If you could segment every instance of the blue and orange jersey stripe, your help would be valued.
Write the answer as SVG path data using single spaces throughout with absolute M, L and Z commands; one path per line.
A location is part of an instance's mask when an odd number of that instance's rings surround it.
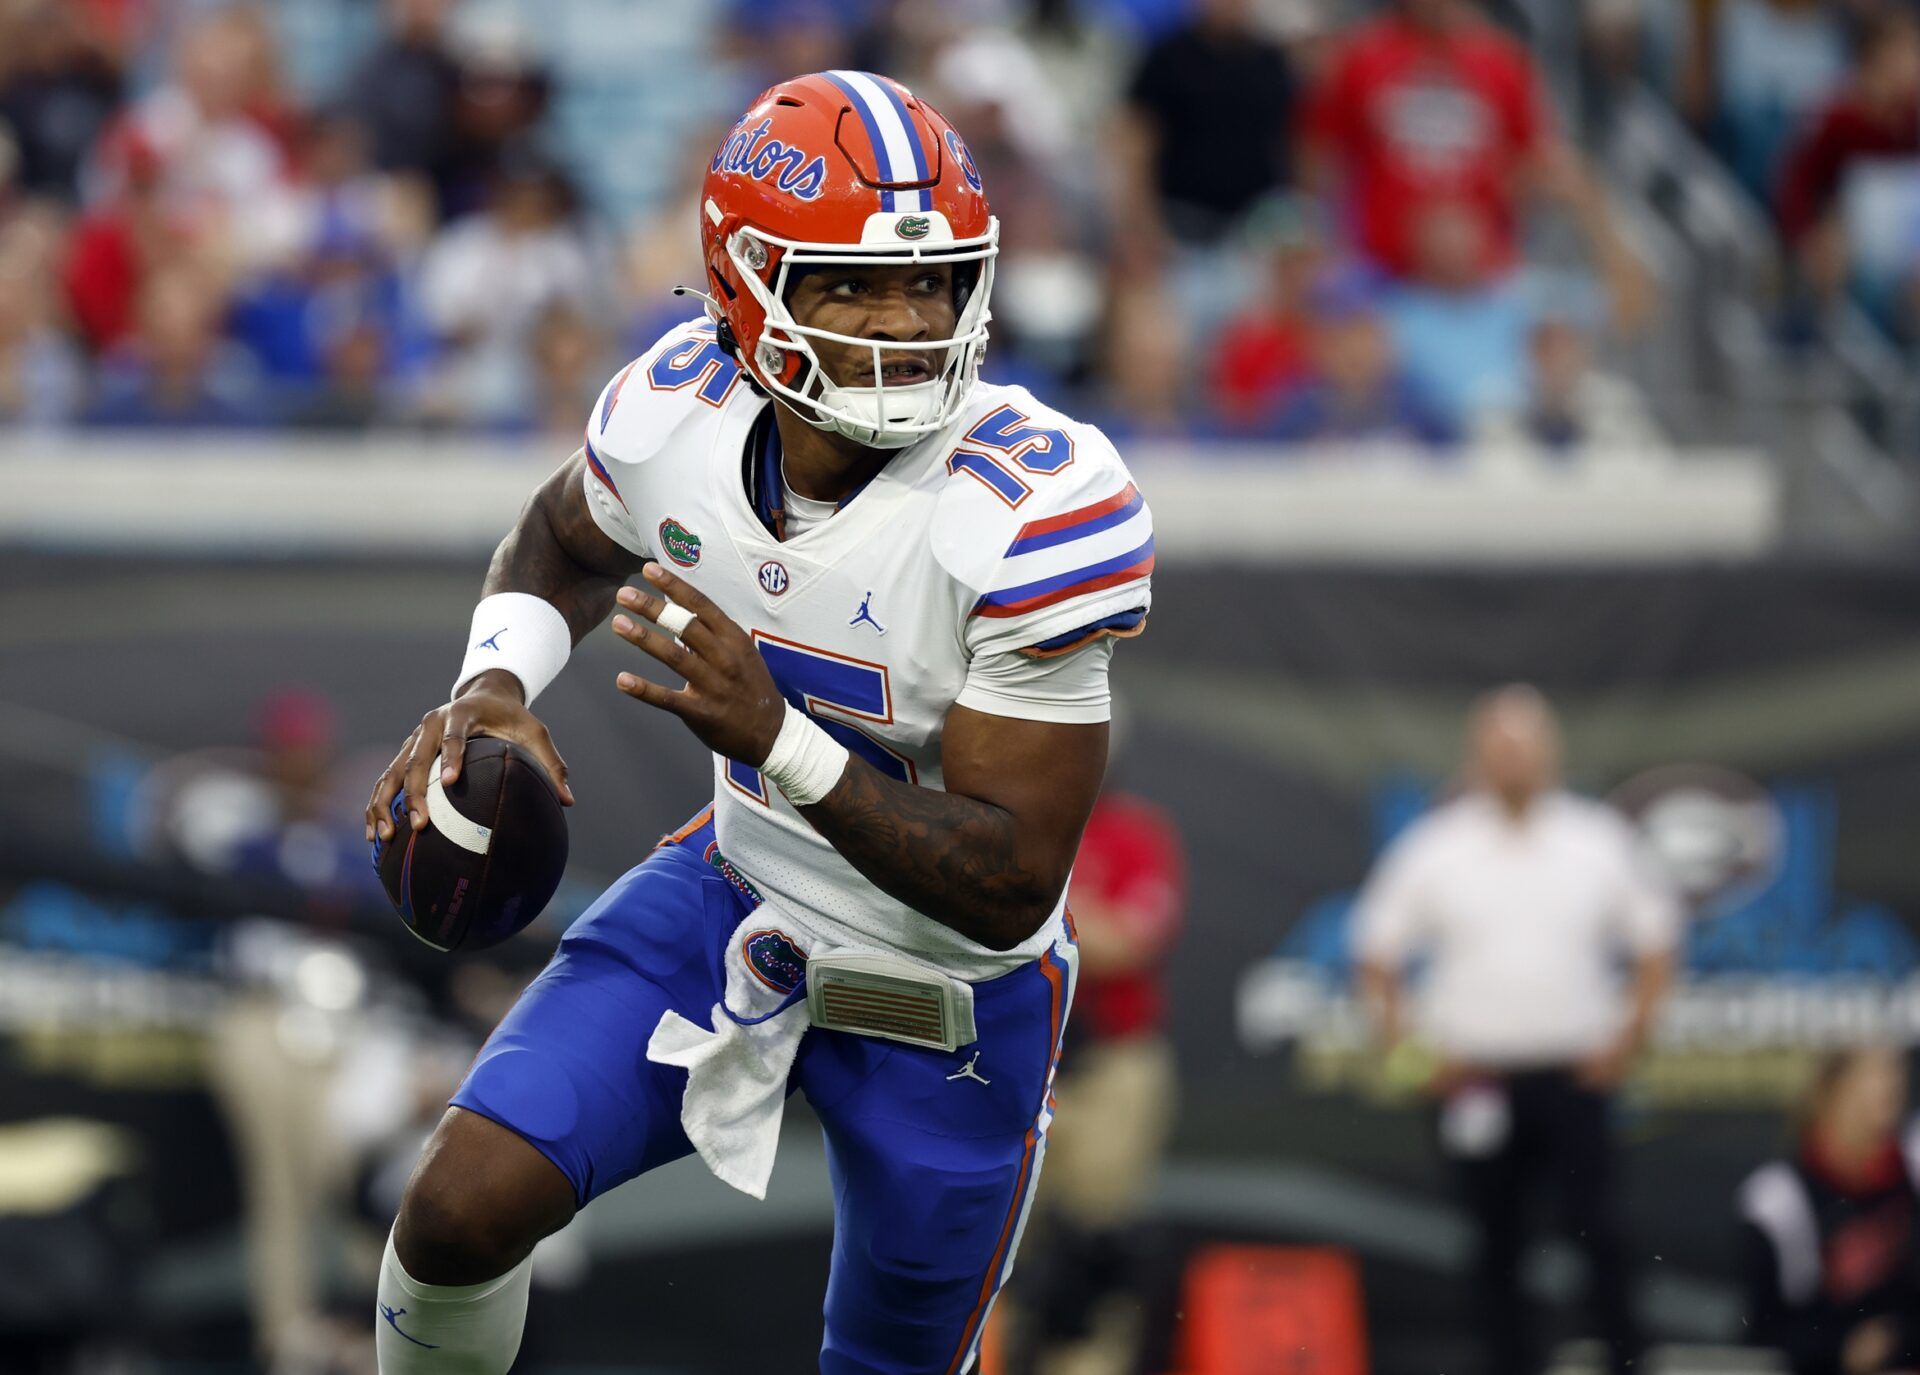
M 1114 527 L 1130 519 L 1144 507 L 1144 500 L 1134 484 L 1128 483 L 1123 490 L 1105 499 L 1062 514 L 1029 522 L 1022 526 L 1007 551 L 1007 557 L 1035 552 L 1088 537 Z
M 1154 542 L 1150 535 L 1143 543 L 1124 553 L 1080 569 L 985 594 L 978 601 L 970 614 L 992 618 L 1011 617 L 1046 608 L 1071 599 L 1146 578 L 1154 568 Z
M 600 458 L 590 436 L 585 440 L 584 447 L 590 471 L 624 508 L 628 507 L 616 484 Z
M 637 363 L 637 359 L 628 364 L 618 376 L 608 390 L 606 397 L 602 405 L 599 420 L 599 428 L 603 434 L 617 404 L 627 380 Z

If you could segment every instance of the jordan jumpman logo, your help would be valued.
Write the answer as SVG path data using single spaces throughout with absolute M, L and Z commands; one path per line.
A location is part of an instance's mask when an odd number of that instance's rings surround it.
M 978 1071 L 976 1067 L 981 1052 L 976 1051 L 970 1059 L 955 1073 L 946 1076 L 947 1081 L 970 1079 L 985 1085 L 990 1085 L 991 1081 L 982 1076 Z
M 381 1315 L 396 1332 L 410 1342 L 428 1349 L 439 1349 L 437 1345 L 424 1342 L 407 1334 L 397 1326 L 397 1317 L 408 1312 L 405 1308 L 396 1308 L 376 1303 Z
M 498 636 L 510 627 L 503 627 L 477 645 L 476 648 L 490 648 L 499 652 L 499 647 L 497 643 Z
M 887 634 L 887 629 L 876 620 L 869 609 L 873 593 L 869 590 L 861 602 L 855 615 L 848 623 L 850 627 L 857 626 L 864 622 L 872 627 L 879 635 Z

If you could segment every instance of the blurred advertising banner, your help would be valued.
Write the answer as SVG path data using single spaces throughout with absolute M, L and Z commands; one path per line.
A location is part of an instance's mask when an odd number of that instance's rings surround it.
M 1120 711 L 1111 781 L 1162 804 L 1184 828 L 1193 863 L 1193 911 L 1172 967 L 1173 1028 L 1189 1075 L 1189 1130 L 1216 1144 L 1258 1140 L 1247 1074 L 1271 1084 L 1271 1051 L 1293 1048 L 1308 1088 L 1382 1088 L 1346 993 L 1347 907 L 1380 846 L 1450 784 L 1466 704 L 1489 685 L 1534 681 L 1563 713 L 1572 784 L 1623 806 L 1692 899 L 1685 979 L 1639 1087 L 1672 1102 L 1758 1106 L 1789 1092 L 1808 1049 L 1867 1034 L 1920 1037 L 1920 748 L 1920 572 L 1744 563 L 1536 570 L 1210 564 L 1172 560 L 1157 578 L 1153 623 L 1116 658 Z M 18 785 L 0 795 L 0 937 L 23 951 L 100 950 L 123 963 L 207 967 L 196 955 L 228 917 L 281 909 L 310 925 L 364 931 L 417 978 L 460 963 L 427 959 L 383 923 L 362 862 L 358 810 L 374 775 L 426 706 L 441 700 L 480 574 L 473 560 L 143 560 L 46 555 L 0 562 L 0 748 Z M 567 910 L 575 910 L 704 801 L 710 766 L 678 724 L 631 704 L 609 686 L 623 647 L 610 635 L 590 637 L 542 705 L 580 791 Z M 321 801 L 277 830 L 255 825 L 290 776 Z
M 1357 887 L 1384 845 L 1450 789 L 1465 705 L 1477 691 L 1511 680 L 1537 683 L 1564 715 L 1571 785 L 1612 802 L 1634 824 L 1648 860 L 1666 873 L 1688 902 L 1682 977 L 1634 1088 L 1641 1102 L 1656 1107 L 1751 1109 L 1790 1099 L 1819 1049 L 1869 1038 L 1920 1043 L 1920 858 L 1910 842 L 1920 815 L 1920 588 L 1913 573 L 1754 567 L 1689 567 L 1667 570 L 1556 572 L 1525 576 L 1287 571 L 1173 582 L 1156 612 L 1157 652 L 1181 658 L 1196 729 L 1270 761 L 1266 785 L 1241 803 L 1264 818 L 1277 881 L 1238 899 L 1262 912 L 1272 942 L 1244 965 L 1236 980 L 1234 1039 L 1245 1053 L 1294 1050 L 1301 1089 L 1405 1096 L 1426 1071 L 1417 1050 L 1383 1066 L 1371 1053 L 1350 986 L 1348 923 Z

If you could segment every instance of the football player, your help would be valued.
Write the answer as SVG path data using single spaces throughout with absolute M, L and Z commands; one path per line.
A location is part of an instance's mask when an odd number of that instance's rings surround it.
M 614 685 L 641 707 L 674 713 L 714 755 L 714 801 L 599 898 L 488 1041 L 420 1159 L 385 1251 L 375 1332 L 384 1374 L 507 1371 L 521 1339 L 531 1248 L 602 1191 L 696 1149 L 714 1173 L 752 1194 L 764 1191 L 786 1091 L 802 1090 L 824 1125 L 837 1211 L 820 1370 L 956 1375 L 971 1368 L 990 1306 L 1011 1267 L 1050 1123 L 1050 1087 L 1076 966 L 1063 892 L 1105 765 L 1112 644 L 1144 626 L 1154 554 L 1149 512 L 1110 442 L 1019 389 L 978 383 L 999 233 L 965 142 L 936 111 L 889 78 L 834 70 L 775 85 L 756 101 L 711 160 L 699 208 L 709 306 L 618 373 L 591 412 L 584 446 L 535 492 L 493 559 L 451 701 L 428 712 L 372 791 L 368 838 L 426 825 L 429 790 L 453 779 L 471 736 L 504 736 L 534 752 L 571 803 L 565 765 L 531 705 L 577 644 L 608 617 L 635 657 Z

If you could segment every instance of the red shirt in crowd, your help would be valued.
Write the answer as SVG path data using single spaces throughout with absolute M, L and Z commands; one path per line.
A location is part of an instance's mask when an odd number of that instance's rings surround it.
M 1248 424 L 1270 413 L 1284 396 L 1309 376 L 1312 366 L 1301 322 L 1265 310 L 1234 318 L 1224 327 L 1215 356 L 1212 381 L 1214 402 L 1230 426 Z
M 1510 266 L 1518 253 L 1518 173 L 1551 133 L 1551 122 L 1533 66 L 1523 48 L 1490 24 L 1471 20 L 1436 33 L 1391 13 L 1356 29 L 1333 55 L 1308 115 L 1308 139 L 1317 152 L 1331 159 L 1347 197 L 1358 241 L 1370 258 L 1395 275 L 1409 275 L 1414 261 L 1413 229 L 1427 206 L 1466 203 L 1480 208 L 1491 231 L 1489 272 Z
M 1782 232 L 1789 242 L 1796 242 L 1820 221 L 1839 192 L 1845 172 L 1857 160 L 1880 158 L 1911 158 L 1920 154 L 1920 111 L 1904 105 L 1894 111 L 1876 111 L 1851 94 L 1840 97 L 1823 110 L 1787 157 L 1778 193 L 1778 211 Z
M 1102 1040 L 1158 1030 L 1166 1015 L 1162 965 L 1180 925 L 1185 899 L 1185 854 L 1176 829 L 1162 811 L 1143 800 L 1121 794 L 1102 796 L 1088 823 L 1075 864 L 1069 906 L 1084 935 L 1090 924 L 1106 921 L 1122 922 L 1132 944 L 1146 955 L 1142 962 L 1123 970 L 1100 971 L 1095 961 L 1083 959 L 1073 1010 L 1075 1030 Z

